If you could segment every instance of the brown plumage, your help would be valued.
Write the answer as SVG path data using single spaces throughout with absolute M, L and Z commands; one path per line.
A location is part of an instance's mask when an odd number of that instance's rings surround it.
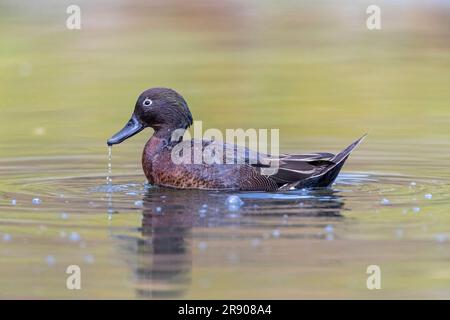
M 133 115 L 125 127 L 108 141 L 108 145 L 118 144 L 148 127 L 152 127 L 156 131 L 147 143 L 144 149 L 142 160 L 143 169 L 149 183 L 165 187 L 222 190 L 268 191 L 287 190 L 294 188 L 327 187 L 333 183 L 350 153 L 362 140 L 364 136 L 336 155 L 330 153 L 288 154 L 277 157 L 259 153 L 240 146 L 227 144 L 217 141 L 204 140 L 200 141 L 192 140 L 186 141 L 181 138 L 174 138 L 174 132 L 183 131 L 192 124 L 192 117 L 186 102 L 183 97 L 171 89 L 161 88 L 155 88 L 144 91 L 138 98 Z M 195 165 L 195 154 L 202 154 L 207 148 L 221 151 L 215 156 L 222 160 L 210 163 L 201 162 Z M 191 161 L 174 161 L 174 154 Z M 278 163 L 278 171 L 267 170 Z

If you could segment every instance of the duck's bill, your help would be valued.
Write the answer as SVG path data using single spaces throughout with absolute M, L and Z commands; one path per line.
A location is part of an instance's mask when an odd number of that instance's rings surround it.
M 124 128 L 110 138 L 107 142 L 108 146 L 118 144 L 142 131 L 145 127 L 144 125 L 140 123 L 137 118 L 133 115 Z

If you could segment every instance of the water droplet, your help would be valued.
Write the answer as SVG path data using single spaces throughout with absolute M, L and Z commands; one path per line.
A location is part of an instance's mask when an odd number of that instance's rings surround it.
M 281 232 L 277 229 L 276 229 L 272 231 L 272 236 L 276 238 L 279 238 L 281 234 Z
M 81 239 L 80 235 L 76 232 L 71 232 L 69 237 L 71 241 L 76 242 L 77 242 Z
M 416 182 L 412 182 L 411 181 L 410 186 L 415 187 L 417 185 Z
M 156 207 L 155 210 L 157 213 L 161 213 L 162 212 L 162 208 L 160 207 Z
M 12 236 L 10 234 L 6 233 L 2 235 L 4 236 L 2 237 L 4 242 L 8 242 L 12 240 Z
M 202 207 L 204 208 L 208 208 L 208 205 L 207 204 L 203 204 Z
M 432 199 L 433 195 L 431 194 L 425 194 L 424 198 L 425 197 L 427 199 Z
M 136 207 L 141 207 L 139 208 L 143 207 L 143 201 L 141 200 L 137 200 L 139 201 L 135 201 L 134 204 Z
M 389 205 L 391 203 L 390 200 L 389 200 L 385 198 L 381 200 L 381 204 L 384 205 Z
M 11 201 L 11 205 L 15 206 L 17 204 L 17 200 L 16 199 L 12 199 Z
M 334 229 L 332 225 L 327 225 L 324 229 L 325 232 L 328 233 L 333 233 L 334 231 Z
M 205 209 L 200 209 L 199 212 L 200 216 L 205 216 L 207 212 L 207 210 Z
M 199 249 L 203 251 L 207 249 L 208 246 L 206 242 L 199 242 L 198 247 Z
M 415 207 L 412 209 L 414 213 L 419 213 L 421 210 L 421 208 L 419 207 Z
M 48 266 L 53 266 L 55 264 L 56 260 L 54 256 L 50 255 L 46 257 L 45 260 Z
M 62 220 L 63 218 L 64 220 L 68 219 L 69 215 L 69 214 L 64 212 L 60 214 Z
M 36 205 L 38 205 L 42 203 L 41 199 L 37 198 L 33 198 L 35 199 L 32 199 L 32 203 Z

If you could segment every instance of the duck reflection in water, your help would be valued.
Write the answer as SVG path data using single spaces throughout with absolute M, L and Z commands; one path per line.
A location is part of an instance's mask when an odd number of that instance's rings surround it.
M 132 270 L 135 281 L 137 298 L 175 298 L 184 296 L 190 287 L 193 259 L 192 246 L 193 240 L 201 241 L 199 234 L 205 235 L 205 229 L 208 229 L 208 241 L 214 241 L 214 229 L 221 235 L 215 240 L 223 242 L 223 233 L 219 232 L 219 228 L 233 225 L 243 229 L 249 226 L 261 230 L 261 237 L 267 229 L 266 219 L 281 218 L 288 216 L 295 219 L 295 236 L 290 232 L 290 237 L 324 239 L 326 235 L 311 232 L 311 220 L 316 218 L 319 224 L 323 218 L 330 218 L 338 222 L 343 219 L 341 212 L 344 206 L 343 198 L 334 189 L 322 189 L 307 191 L 298 191 L 282 193 L 233 193 L 190 190 L 176 190 L 160 188 L 150 188 L 143 197 L 142 224 L 140 230 L 140 237 L 118 237 L 121 241 L 121 246 L 126 252 L 126 259 Z M 244 202 L 241 206 L 229 200 L 237 196 Z M 240 229 L 239 237 L 246 241 L 246 232 Z M 255 235 L 248 235 L 248 240 Z M 195 236 L 198 230 L 203 231 Z M 274 228 L 280 227 L 274 224 Z

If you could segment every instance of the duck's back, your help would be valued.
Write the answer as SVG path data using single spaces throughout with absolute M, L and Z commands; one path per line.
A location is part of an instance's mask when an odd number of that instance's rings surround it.
M 236 161 L 231 164 L 227 159 L 227 155 L 223 155 L 222 161 L 207 161 L 203 155 L 207 152 L 206 148 L 211 147 L 214 141 L 196 141 L 192 140 L 169 144 L 149 142 L 144 150 L 143 159 L 143 167 L 148 181 L 152 184 L 168 187 L 179 188 L 187 188 L 219 190 L 276 191 L 279 185 L 272 179 L 261 174 L 259 169 L 254 167 L 248 163 Z

